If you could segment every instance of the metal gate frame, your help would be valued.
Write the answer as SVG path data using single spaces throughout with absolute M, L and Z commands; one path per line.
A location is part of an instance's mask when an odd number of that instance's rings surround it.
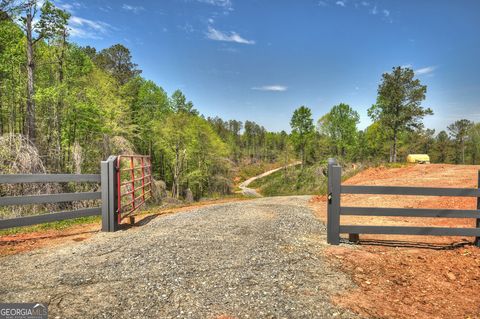
M 117 188 L 117 221 L 119 225 L 124 218 L 129 217 L 132 224 L 134 221 L 134 213 L 150 199 L 152 195 L 152 188 L 151 161 L 150 156 L 144 155 L 121 155 L 117 157 L 116 164 L 116 174 L 117 180 L 116 184 Z M 127 181 L 123 179 L 122 172 L 129 172 Z M 125 204 L 121 202 L 123 198 L 131 197 L 131 200 Z M 122 160 L 127 160 L 128 168 L 122 167 Z M 129 190 L 125 191 L 125 187 L 127 187 L 130 186 Z M 140 171 L 140 177 L 139 174 L 135 174 L 136 171 Z M 136 164 L 140 164 L 140 166 L 135 166 Z

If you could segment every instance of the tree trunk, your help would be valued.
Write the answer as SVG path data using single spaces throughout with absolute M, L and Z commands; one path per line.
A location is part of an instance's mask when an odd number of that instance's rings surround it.
M 305 163 L 305 146 L 302 145 L 301 150 L 301 170 L 303 171 Z
M 35 113 L 34 92 L 34 71 L 35 67 L 34 58 L 34 51 L 33 47 L 34 45 L 32 35 L 32 25 L 33 15 L 29 12 L 26 17 L 26 24 L 27 46 L 27 99 L 26 104 L 27 108 L 26 113 L 27 118 L 26 118 L 24 131 L 28 139 L 35 145 L 36 133 Z
M 61 50 L 58 67 L 58 79 L 61 90 L 57 103 L 55 121 L 56 131 L 57 129 L 56 144 L 57 170 L 62 170 L 64 166 L 64 159 L 62 145 L 61 141 L 62 129 L 62 116 L 64 108 L 64 93 L 63 89 L 64 75 L 64 69 L 65 52 L 67 31 L 64 29 L 62 37 Z
M 397 161 L 397 132 L 398 131 L 394 130 L 393 141 L 393 157 L 391 161 L 391 162 L 396 163 Z

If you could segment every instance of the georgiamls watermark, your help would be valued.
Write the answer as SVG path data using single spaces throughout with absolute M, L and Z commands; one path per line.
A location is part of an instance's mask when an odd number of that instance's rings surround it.
M 48 308 L 44 304 L 38 303 L 0 303 L 0 319 L 48 319 Z

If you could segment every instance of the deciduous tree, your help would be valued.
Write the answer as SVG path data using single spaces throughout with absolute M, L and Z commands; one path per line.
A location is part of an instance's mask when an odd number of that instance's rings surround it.
M 348 105 L 343 103 L 336 105 L 318 121 L 318 125 L 320 133 L 325 134 L 329 139 L 331 145 L 334 149 L 336 155 L 345 156 L 347 149 L 353 149 L 356 143 L 357 133 L 357 125 L 359 122 L 359 114 Z
M 306 160 L 305 152 L 307 144 L 312 137 L 314 131 L 314 127 L 311 110 L 308 107 L 302 106 L 297 109 L 294 112 L 290 122 L 290 125 L 292 129 L 292 139 L 297 149 L 299 150 L 302 163 L 302 168 L 304 167 Z

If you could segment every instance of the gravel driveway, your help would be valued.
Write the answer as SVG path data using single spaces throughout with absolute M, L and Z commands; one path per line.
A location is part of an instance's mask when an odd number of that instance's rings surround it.
M 100 233 L 83 242 L 36 250 L 26 253 L 0 258 L 0 302 L 40 301 L 49 304 L 50 318 L 351 318 L 352 314 L 332 306 L 328 299 L 330 295 L 352 286 L 345 276 L 329 267 L 322 257 L 325 239 L 325 228 L 307 207 L 308 196 L 267 198 L 203 207 L 196 210 L 155 218 L 145 225 L 114 233 Z

